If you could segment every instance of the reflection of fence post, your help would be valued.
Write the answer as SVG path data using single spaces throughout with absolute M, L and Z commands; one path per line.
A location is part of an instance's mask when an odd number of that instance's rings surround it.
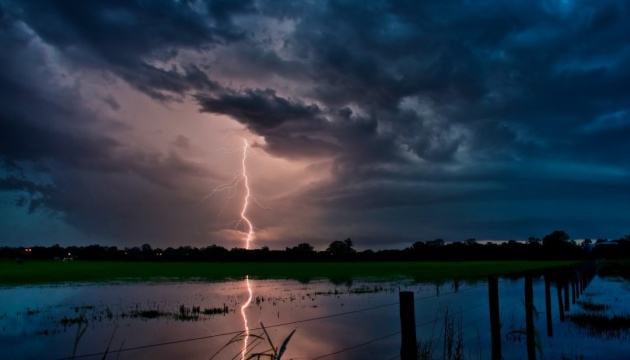
M 500 318 L 499 311 L 498 279 L 495 277 L 489 277 L 488 282 L 489 296 L 490 318 L 491 335 L 492 353 L 492 360 L 498 360 L 502 359 L 501 352 Z
M 572 300 L 572 304 L 576 305 L 576 282 L 575 269 L 572 269 L 571 274 L 571 288 Z
M 551 337 L 553 336 L 552 313 L 551 312 L 552 304 L 551 306 L 550 284 L 549 275 L 545 274 L 544 278 L 545 284 L 545 298 L 546 310 L 547 332 L 548 336 Z
M 531 276 L 525 276 L 525 299 L 526 321 L 526 336 L 527 346 L 528 360 L 536 360 L 535 348 L 535 336 L 533 314 L 533 310 L 534 306 L 533 301 L 533 287 L 532 280 Z
M 565 279 L 564 282 L 564 301 L 565 311 L 570 311 L 570 306 L 569 291 L 569 287 L 568 289 L 569 284 L 568 279 Z
M 565 320 L 564 310 L 563 306 L 562 297 L 561 286 L 559 282 L 557 284 L 556 282 L 557 294 L 559 310 L 560 320 L 562 322 L 566 321 Z
M 582 293 L 581 290 L 581 279 L 580 281 L 581 271 L 579 267 L 578 267 L 574 276 L 575 277 L 576 285 L 576 298 L 579 299 Z
M 401 329 L 402 338 L 401 345 L 401 360 L 406 360 L 417 359 L 416 327 L 415 322 L 414 297 L 414 293 L 410 291 L 401 291 L 399 295 Z

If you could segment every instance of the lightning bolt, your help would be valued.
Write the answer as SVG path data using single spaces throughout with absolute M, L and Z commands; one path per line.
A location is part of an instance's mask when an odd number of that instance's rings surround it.
M 241 178 L 244 182 L 244 186 L 246 190 L 243 206 L 241 213 L 241 218 L 240 222 L 245 222 L 247 226 L 247 233 L 245 246 L 246 250 L 250 248 L 250 245 L 254 238 L 254 228 L 250 220 L 246 217 L 246 212 L 249 206 L 249 202 L 251 194 L 251 191 L 249 185 L 249 179 L 247 174 L 246 167 L 247 151 L 249 146 L 247 140 L 243 138 L 243 153 L 241 171 Z
M 246 164 L 247 156 L 249 145 L 246 139 L 243 140 L 241 168 L 235 172 L 232 178 L 229 182 L 221 184 L 214 188 L 211 193 L 205 196 L 197 205 L 201 204 L 218 192 L 227 192 L 226 200 L 221 208 L 220 214 L 228 200 L 234 197 L 240 184 L 244 184 L 245 195 L 239 219 L 231 222 L 228 224 L 234 224 L 235 229 L 246 234 L 245 241 L 245 249 L 250 249 L 255 237 L 255 233 L 256 229 L 246 214 L 249 207 L 252 202 L 264 209 L 271 209 L 262 205 L 258 201 L 251 193 Z M 244 224 L 245 230 L 239 230 Z

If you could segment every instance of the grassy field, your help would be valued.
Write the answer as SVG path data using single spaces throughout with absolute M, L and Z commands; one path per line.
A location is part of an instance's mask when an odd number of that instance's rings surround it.
M 395 277 L 408 277 L 421 281 L 437 281 L 449 279 L 472 279 L 495 275 L 501 275 L 528 270 L 567 265 L 573 263 L 566 261 L 489 261 L 467 262 L 384 262 L 334 263 L 163 263 L 75 261 L 71 262 L 51 261 L 31 261 L 19 264 L 13 261 L 0 261 L 0 285 L 18 285 L 75 282 L 146 281 L 175 280 L 208 280 L 241 279 L 248 275 L 254 279 L 293 279 L 303 281 L 318 279 L 329 279 L 334 282 L 345 281 L 355 278 L 377 278 L 386 280 Z

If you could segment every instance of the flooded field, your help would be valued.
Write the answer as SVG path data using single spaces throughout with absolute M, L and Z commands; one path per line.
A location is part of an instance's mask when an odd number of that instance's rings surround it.
M 249 278 L 227 282 L 208 282 L 26 286 L 0 288 L 0 347 L 4 359 L 59 359 L 70 358 L 103 359 L 105 352 L 110 359 L 210 359 L 240 359 L 247 355 L 270 349 L 269 340 L 278 348 L 294 329 L 282 359 L 394 359 L 400 355 L 400 336 L 399 291 L 412 291 L 414 295 L 416 332 L 420 347 L 426 358 L 439 359 L 462 355 L 467 359 L 491 359 L 491 341 L 488 281 L 468 282 L 417 283 L 407 279 L 377 282 L 366 279 L 343 283 L 332 283 L 328 281 L 259 280 Z M 630 284 L 623 279 L 595 277 L 584 290 L 561 286 L 551 280 L 547 293 L 544 277 L 535 275 L 532 280 L 536 358 L 543 359 L 625 359 L 630 351 L 627 328 L 606 324 L 599 328 L 597 319 L 613 319 L 621 322 L 630 312 Z M 527 359 L 525 299 L 525 280 L 521 278 L 500 278 L 498 282 L 501 352 L 505 359 Z M 267 328 L 268 337 L 264 335 L 261 324 Z

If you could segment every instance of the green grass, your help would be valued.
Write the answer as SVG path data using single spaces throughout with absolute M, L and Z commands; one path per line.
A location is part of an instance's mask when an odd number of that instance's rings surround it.
M 29 261 L 19 264 L 13 261 L 0 261 L 0 285 L 17 285 L 82 282 L 143 281 L 220 280 L 244 278 L 247 274 L 251 279 L 293 279 L 303 281 L 318 279 L 328 279 L 334 282 L 342 282 L 357 278 L 376 278 L 385 280 L 397 277 L 409 277 L 419 281 L 438 281 L 452 279 L 472 279 L 485 277 L 491 275 L 504 275 L 510 273 L 572 264 L 567 261 L 489 261 L 467 262 L 377 262 L 339 263 L 164 263 L 75 261 L 71 262 L 49 261 Z

